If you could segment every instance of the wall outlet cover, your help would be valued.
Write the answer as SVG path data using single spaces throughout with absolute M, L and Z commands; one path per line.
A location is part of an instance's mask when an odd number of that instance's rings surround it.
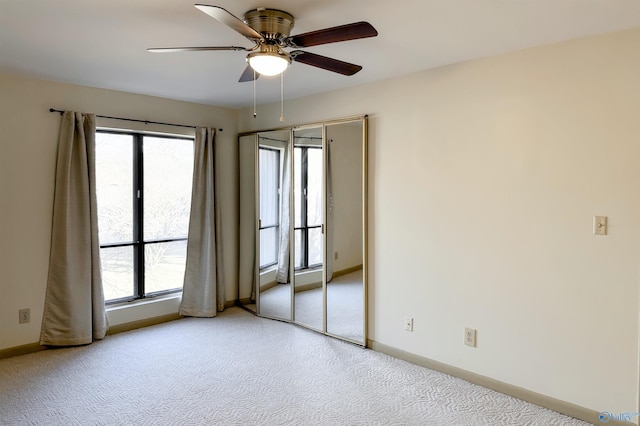
M 19 310 L 19 324 L 29 323 L 30 321 L 30 308 L 24 308 Z
M 465 345 L 473 347 L 476 347 L 476 340 L 477 330 L 475 329 L 470 328 L 466 327 L 465 330 L 464 341 Z

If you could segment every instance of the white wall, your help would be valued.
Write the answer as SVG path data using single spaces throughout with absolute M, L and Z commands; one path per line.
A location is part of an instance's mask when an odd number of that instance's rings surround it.
M 370 113 L 369 164 L 369 319 L 369 339 L 597 411 L 638 412 L 638 287 L 640 227 L 640 54 L 640 29 L 558 44 L 455 65 L 379 83 L 285 102 L 287 125 Z M 259 108 L 257 120 L 245 109 L 239 115 L 241 131 L 280 126 L 278 105 Z M 609 216 L 609 236 L 592 236 L 592 216 Z M 478 328 L 478 347 L 472 348 L 463 345 L 464 326 Z M 414 316 L 414 333 L 403 331 L 403 315 Z
M 190 125 L 212 126 L 225 129 L 217 135 L 223 157 L 221 171 L 225 188 L 222 195 L 224 229 L 226 297 L 229 302 L 237 298 L 237 110 L 44 81 L 4 74 L 0 74 L 0 225 L 0 349 L 38 342 L 47 277 L 57 143 L 60 115 L 47 112 L 50 107 L 123 117 Z M 168 300 L 154 307 L 147 304 L 137 310 L 121 310 L 108 317 L 112 325 L 143 318 L 177 312 L 176 300 Z M 97 124 L 169 132 L 185 132 L 185 129 L 103 120 L 98 119 Z M 31 323 L 18 325 L 18 309 L 31 307 Z

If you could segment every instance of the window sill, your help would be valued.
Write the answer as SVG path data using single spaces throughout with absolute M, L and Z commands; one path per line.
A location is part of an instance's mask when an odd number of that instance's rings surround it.
M 110 326 L 115 326 L 174 314 L 177 315 L 182 296 L 182 292 L 181 292 L 151 298 L 128 302 L 124 302 L 107 306 L 106 309 L 108 320 Z
M 300 271 L 296 271 L 295 278 L 295 286 L 296 290 L 308 288 L 311 284 L 312 288 L 316 288 L 318 284 L 322 285 L 322 269 L 321 268 L 317 269 L 307 269 Z
M 262 274 L 266 274 L 277 270 L 277 265 L 272 265 L 270 266 L 259 270 L 259 272 L 262 276 Z
M 181 299 L 182 295 L 182 291 L 173 293 L 160 296 L 152 297 L 130 301 L 123 302 L 111 304 L 106 306 L 106 311 L 108 312 L 115 311 L 132 307 L 137 306 L 146 305 L 173 299 Z

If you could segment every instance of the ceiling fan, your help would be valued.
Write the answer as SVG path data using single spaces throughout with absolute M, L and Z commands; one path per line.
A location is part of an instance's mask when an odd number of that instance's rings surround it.
M 358 22 L 314 31 L 297 35 L 289 36 L 294 24 L 294 17 L 289 13 L 279 10 L 260 7 L 245 13 L 242 20 L 221 7 L 199 4 L 195 4 L 196 8 L 225 24 L 254 43 L 252 48 L 233 46 L 155 48 L 146 49 L 151 52 L 212 51 L 250 51 L 246 58 L 248 65 L 240 77 L 239 82 L 253 81 L 260 75 L 271 76 L 281 74 L 290 64 L 291 60 L 348 76 L 353 75 L 361 70 L 362 66 L 300 50 L 284 51 L 285 47 L 297 49 L 338 42 L 378 36 L 377 30 L 367 22 Z

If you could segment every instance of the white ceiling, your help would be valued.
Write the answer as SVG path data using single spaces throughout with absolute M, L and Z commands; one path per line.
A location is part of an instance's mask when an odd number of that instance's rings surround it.
M 240 107 L 252 105 L 253 84 L 236 82 L 245 67 L 244 52 L 194 52 L 153 54 L 145 51 L 149 47 L 237 45 L 251 47 L 252 43 L 224 25 L 195 8 L 192 0 L 0 0 L 0 70 L 71 83 L 223 106 Z M 294 62 L 285 74 L 285 97 L 293 98 L 389 78 L 462 61 L 595 34 L 640 27 L 640 0 L 257 0 L 199 0 L 203 3 L 221 6 L 240 18 L 247 11 L 260 6 L 285 10 L 297 19 L 291 35 L 363 20 L 370 22 L 379 32 L 379 37 L 312 47 L 305 50 L 362 65 L 365 69 L 350 78 Z M 258 103 L 273 102 L 279 100 L 280 78 L 262 78 L 257 81 Z

